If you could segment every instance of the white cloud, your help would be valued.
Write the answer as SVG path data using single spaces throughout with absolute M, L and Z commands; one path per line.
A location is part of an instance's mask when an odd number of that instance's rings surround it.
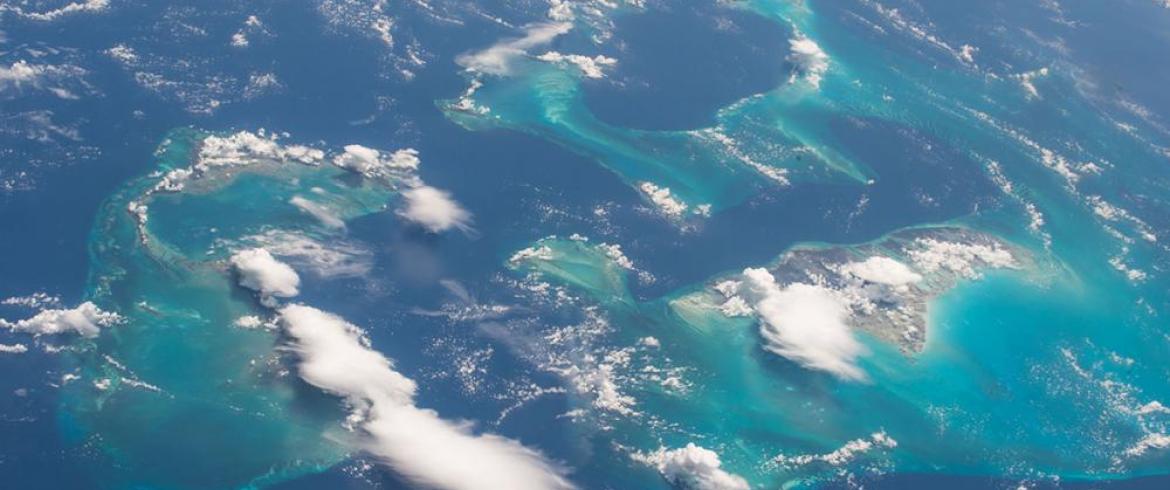
M 927 273 L 942 272 L 950 272 L 969 279 L 975 279 L 979 277 L 978 267 L 1013 268 L 1018 266 L 1011 252 L 998 244 L 965 243 L 942 241 L 931 238 L 920 238 L 915 241 L 916 249 L 906 252 L 916 267 Z
M 224 136 L 207 136 L 200 143 L 198 158 L 195 164 L 188 167 L 176 168 L 166 173 L 151 192 L 179 192 L 183 190 L 188 180 L 200 178 L 204 174 L 217 167 L 245 167 L 261 162 L 290 163 L 294 162 L 306 165 L 319 165 L 324 159 L 325 153 L 321 150 L 301 145 L 280 145 L 278 134 L 270 133 L 262 128 L 255 132 L 243 131 Z
M 639 184 L 639 188 L 656 207 L 663 213 L 669 217 L 677 218 L 682 216 L 690 207 L 680 199 L 673 195 L 668 187 L 661 187 L 650 182 L 643 182 Z
M 849 463 L 864 454 L 877 449 L 891 449 L 897 447 L 898 442 L 883 431 L 872 433 L 868 438 L 860 438 L 849 441 L 839 448 L 831 452 L 823 454 L 810 454 L 786 457 L 782 456 L 775 458 L 776 462 L 788 466 L 801 466 L 816 462 L 826 463 L 832 466 L 841 466 Z
M 786 59 L 796 65 L 796 70 L 813 88 L 819 88 L 821 82 L 829 67 L 830 58 L 820 47 L 816 42 L 803 35 L 789 40 L 791 51 Z M 796 73 L 794 73 L 791 81 L 795 81 Z
M 688 443 L 686 447 L 669 450 L 662 448 L 650 454 L 634 454 L 634 459 L 648 465 L 655 467 L 670 484 L 690 490 L 748 490 L 751 486 L 741 477 L 722 470 L 719 456 L 711 450 Z
M 27 352 L 28 348 L 23 344 L 0 344 L 0 353 L 13 354 L 21 354 Z
M 109 4 L 109 0 L 86 0 L 83 2 L 76 2 L 67 4 L 59 8 L 41 12 L 29 12 L 20 7 L 0 4 L 0 10 L 7 10 L 12 12 L 19 16 L 33 20 L 44 21 L 51 21 L 63 16 L 81 12 L 99 12 L 108 8 Z
M 249 46 L 250 43 L 245 33 L 241 32 L 238 32 L 232 35 L 230 43 L 233 47 L 243 48 Z
M 266 250 L 262 248 L 256 248 L 239 251 L 229 259 L 239 275 L 239 285 L 260 293 L 262 304 L 271 307 L 276 306 L 276 298 L 281 297 L 286 298 L 295 296 L 299 294 L 300 279 L 296 272 L 289 266 L 277 260 Z
M 539 60 L 551 63 L 560 64 L 567 64 L 575 66 L 585 77 L 597 79 L 604 78 L 605 74 L 604 69 L 617 65 L 617 60 L 613 58 L 601 55 L 591 57 L 575 54 L 563 54 L 556 51 L 550 51 L 536 57 Z
M 316 165 L 324 158 L 324 153 L 320 150 L 298 145 L 280 145 L 275 134 L 269 135 L 262 129 L 256 132 L 241 131 L 227 136 L 208 136 L 202 140 L 199 155 L 199 162 L 195 167 L 228 166 L 246 164 L 257 160 L 294 161 L 305 164 Z
M 353 144 L 344 147 L 344 153 L 338 155 L 333 158 L 333 162 L 336 166 L 350 170 L 369 178 L 389 176 L 393 172 L 417 170 L 420 163 L 419 154 L 417 150 L 409 148 L 396 151 L 387 155 L 378 150 L 360 145 Z
M 361 245 L 333 237 L 326 243 L 299 233 L 279 230 L 270 230 L 263 234 L 248 237 L 242 240 L 250 246 L 263 248 L 287 260 L 299 270 L 304 270 L 325 278 L 348 277 L 363 276 L 371 270 L 373 263 L 372 251 Z
M 399 211 L 399 215 L 408 220 L 418 224 L 432 232 L 440 232 L 453 228 L 458 228 L 465 231 L 470 229 L 471 214 L 460 206 L 451 196 L 448 192 L 428 186 L 421 186 L 402 192 L 406 202 L 405 208 Z
M 265 321 L 258 316 L 252 315 L 245 315 L 237 318 L 233 323 L 236 327 L 247 329 L 257 329 L 265 327 Z
M 1155 433 L 1148 433 L 1141 440 L 1125 451 L 1126 455 L 1132 457 L 1137 457 L 1142 456 L 1151 450 L 1161 450 L 1170 448 L 1170 435 Z
M 137 63 L 140 58 L 136 51 L 131 47 L 124 44 L 119 44 L 106 50 L 105 53 L 115 60 L 128 67 Z
M 975 64 L 974 56 L 979 52 L 979 48 L 968 44 L 963 44 L 960 48 L 958 55 L 960 60 L 966 63 L 971 65 Z
M 68 89 L 56 85 L 56 83 L 80 80 L 86 73 L 84 69 L 70 65 L 34 64 L 21 59 L 7 66 L 0 65 L 0 93 L 10 90 L 20 90 L 26 87 L 37 89 L 44 89 L 62 99 L 75 99 L 79 97 Z
M 7 67 L 0 65 L 0 83 L 0 87 L 8 85 L 19 87 L 22 85 L 35 83 L 45 71 L 45 67 L 41 65 L 31 64 L 23 60 L 20 60 Z
M 1041 98 L 1040 94 L 1034 83 L 1037 79 L 1049 76 L 1049 70 L 1046 66 L 1036 70 L 1010 75 L 1010 77 L 1018 81 L 1020 85 L 1024 90 L 1029 99 L 1037 99 Z
M 299 374 L 306 382 L 345 399 L 353 411 L 349 421 L 370 437 L 365 449 L 383 460 L 403 477 L 423 486 L 447 490 L 545 490 L 574 488 L 563 476 L 564 470 L 538 453 L 510 439 L 491 434 L 474 434 L 469 423 L 459 423 L 443 420 L 435 411 L 416 407 L 413 402 L 417 386 L 415 382 L 396 371 L 391 360 L 369 347 L 361 329 L 332 314 L 302 305 L 290 305 L 281 309 L 280 314 L 285 331 L 293 341 L 292 349 L 300 356 Z
M 527 54 L 527 50 L 550 42 L 557 37 L 571 30 L 572 24 L 563 22 L 536 23 L 525 27 L 524 37 L 502 41 L 484 50 L 472 53 L 462 54 L 455 59 L 457 63 L 470 71 L 493 75 L 506 76 L 511 74 L 512 61 Z
M 12 322 L 0 318 L 0 328 L 7 328 L 16 332 L 30 333 L 36 335 L 52 335 L 73 332 L 89 338 L 97 337 L 102 327 L 108 327 L 121 321 L 122 317 L 115 313 L 103 311 L 91 302 L 85 302 L 72 309 L 53 309 L 43 310 L 31 318 Z
M 846 321 L 849 315 L 848 305 L 844 303 L 829 289 L 820 286 L 796 283 L 781 287 L 767 270 L 762 268 L 745 268 L 743 291 L 761 318 L 760 333 L 765 343 L 764 348 L 809 368 L 825 371 L 847 380 L 865 380 L 867 375 L 856 365 L 857 358 L 866 353 L 866 349 L 853 335 Z
M 61 298 L 42 292 L 36 292 L 26 296 L 10 297 L 0 301 L 0 304 L 10 306 L 19 306 L 38 310 L 47 308 L 58 307 L 61 305 Z
M 867 282 L 892 286 L 904 286 L 921 281 L 923 277 L 913 271 L 906 265 L 889 257 L 879 256 L 874 256 L 860 262 L 851 262 L 842 266 L 839 271 L 843 274 L 847 274 Z

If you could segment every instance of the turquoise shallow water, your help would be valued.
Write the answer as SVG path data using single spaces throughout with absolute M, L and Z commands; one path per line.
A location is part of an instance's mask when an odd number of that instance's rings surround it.
M 687 74 L 682 55 L 653 66 L 655 48 L 625 47 L 624 27 L 645 28 L 663 6 L 623 5 L 577 16 L 566 34 L 510 53 L 506 73 L 462 71 L 461 58 L 551 22 L 545 12 L 503 22 L 479 11 L 455 23 L 432 11 L 415 18 L 421 38 L 450 24 L 467 28 L 438 42 L 424 64 L 370 55 L 344 67 L 411 67 L 416 85 L 355 80 L 354 97 L 325 90 L 348 80 L 341 69 L 289 76 L 286 97 L 195 121 L 198 128 L 290 126 L 306 134 L 278 139 L 326 150 L 318 165 L 246 154 L 201 173 L 179 192 L 158 191 L 170 171 L 198 164 L 207 139 L 233 134 L 182 128 L 164 134 L 152 160 L 101 203 L 88 239 L 89 275 L 82 298 L 125 318 L 94 339 L 78 339 L 60 357 L 72 376 L 52 402 L 70 449 L 97 488 L 319 488 L 327 477 L 364 489 L 409 487 L 404 470 L 371 458 L 343 400 L 299 380 L 287 336 L 276 326 L 240 327 L 240 318 L 272 319 L 274 313 L 241 285 L 228 257 L 242 248 L 266 247 L 302 275 L 304 301 L 339 313 L 370 331 L 370 344 L 419 385 L 419 406 L 516 440 L 559 462 L 580 488 L 688 488 L 658 456 L 692 443 L 715 452 L 722 470 L 755 488 L 858 487 L 890 475 L 993 477 L 1006 488 L 1115 481 L 1168 474 L 1170 343 L 1166 334 L 1167 132 L 1157 115 L 1126 98 L 1151 90 L 1132 80 L 1130 89 L 1081 67 L 1097 51 L 1051 32 L 1057 14 L 1041 7 L 996 6 L 998 28 L 976 33 L 962 24 L 974 14 L 961 5 L 760 0 L 686 7 L 674 29 L 717 30 L 725 43 L 745 32 L 768 34 L 737 54 L 771 56 L 750 83 L 720 88 L 702 101 L 734 101 L 710 113 L 679 111 L 679 125 L 621 112 L 654 110 L 608 99 L 638 83 L 637 70 Z M 811 284 L 846 306 L 851 345 L 835 352 L 862 375 L 844 376 L 774 346 L 760 291 L 720 292 L 715 286 L 759 266 L 784 287 Z M 436 234 L 403 222 L 399 179 L 365 179 L 327 161 L 354 140 L 389 150 L 412 143 L 423 150 L 422 176 L 450 189 L 474 217 L 465 230 Z M 970 273 L 931 264 L 922 237 L 1011 251 L 1010 267 L 960 256 Z M 919 279 L 896 285 L 850 276 L 841 267 L 873 257 L 909 264 Z M 593 79 L 576 66 L 535 58 L 551 50 L 617 59 Z M 1096 20 L 1084 29 L 1119 21 L 1101 5 L 1070 1 L 1067 14 Z M 687 100 L 681 88 L 652 97 L 661 104 Z M 625 69 L 631 50 L 650 66 Z M 732 296 L 747 300 L 738 311 L 727 307 Z
M 234 324 L 242 316 L 267 314 L 250 295 L 238 289 L 227 259 L 230 243 L 277 229 L 307 238 L 327 239 L 335 231 L 287 203 L 294 195 L 323 196 L 338 218 L 345 219 L 380 210 L 392 190 L 353 179 L 349 173 L 331 165 L 319 166 L 259 159 L 238 170 L 211 169 L 200 179 L 190 181 L 182 194 L 152 192 L 167 171 L 191 166 L 208 134 L 184 129 L 172 132 L 157 153 L 161 171 L 136 180 L 106 202 L 93 234 L 90 300 L 127 318 L 117 329 L 76 355 L 85 379 L 111 380 L 111 388 L 100 392 L 86 383 L 68 388 L 65 414 L 88 444 L 104 448 L 108 466 L 133 468 L 133 481 L 177 488 L 236 487 L 325 468 L 347 455 L 336 419 L 345 415 L 334 399 L 310 391 L 281 369 L 277 335 L 273 331 L 241 329 Z M 136 216 L 126 211 L 131 202 L 148 206 L 150 219 L 140 228 Z
M 1016 74 L 994 74 L 963 58 L 960 48 L 931 37 L 937 51 L 918 63 L 901 45 L 871 41 L 890 32 L 840 28 L 831 6 L 751 2 L 740 4 L 816 41 L 831 62 L 817 88 L 794 82 L 722 109 L 715 129 L 738 145 L 741 127 L 752 136 L 814 156 L 807 171 L 774 151 L 767 162 L 790 171 L 794 181 L 849 177 L 856 186 L 883 176 L 864 164 L 864 153 L 848 158 L 836 146 L 830 120 L 862 125 L 868 117 L 938 138 L 907 141 L 929 151 L 936 144 L 959 149 L 959 165 L 984 167 L 983 177 L 1003 191 L 992 201 L 975 201 L 963 223 L 1014 241 L 1038 259 L 1033 271 L 988 277 L 959 287 L 930 302 L 930 334 L 925 351 L 909 357 L 874 344 L 872 386 L 795 380 L 793 386 L 782 381 L 789 369 L 759 352 L 751 323 L 696 312 L 699 328 L 681 328 L 679 319 L 660 302 L 637 304 L 608 265 L 590 272 L 581 262 L 608 260 L 601 254 L 569 250 L 538 270 L 593 297 L 616 326 L 617 345 L 633 343 L 642 335 L 658 335 L 681 344 L 666 357 L 701 366 L 703 392 L 687 394 L 681 407 L 647 387 L 636 398 L 671 429 L 625 429 L 634 447 L 657 443 L 676 448 L 697 437 L 716 447 L 731 468 L 769 482 L 768 455 L 805 451 L 827 453 L 865 435 L 883 430 L 900 443 L 875 459 L 874 472 L 886 465 L 908 471 L 1096 479 L 1164 472 L 1160 459 L 1140 449 L 1161 435 L 1166 419 L 1156 400 L 1165 398 L 1166 346 L 1156 319 L 1165 299 L 1158 280 L 1163 251 L 1154 228 L 1140 217 L 1106 203 L 1155 207 L 1165 179 L 1159 147 L 1148 142 L 1159 130 L 1122 125 L 1073 72 L 1034 74 L 1039 90 Z M 671 163 L 669 175 L 656 175 L 653 163 L 638 165 L 629 148 L 641 148 L 655 162 L 673 162 L 669 152 L 682 147 L 690 158 L 721 162 L 688 146 L 704 144 L 703 132 L 618 132 L 584 116 L 568 76 L 525 65 L 520 74 L 478 90 L 474 99 L 493 109 L 473 124 L 462 114 L 448 114 L 469 128 L 482 124 L 529 130 L 591 155 L 632 186 L 646 180 L 668 187 L 685 202 L 712 202 L 716 210 L 748 200 L 752 187 L 729 179 L 738 174 L 760 186 L 760 176 L 745 166 L 754 154 L 750 139 L 714 168 L 728 177 L 708 176 L 700 166 Z M 934 36 L 883 5 L 870 6 L 916 37 Z M 928 192 L 944 192 L 953 184 L 944 177 Z M 821 467 L 811 474 L 836 473 Z M 1143 216 L 1157 219 L 1152 207 Z

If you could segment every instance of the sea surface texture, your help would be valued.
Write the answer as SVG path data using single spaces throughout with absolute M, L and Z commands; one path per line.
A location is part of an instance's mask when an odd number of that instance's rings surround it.
M 0 488 L 21 489 L 201 490 L 408 489 L 469 490 L 661 489 L 1170 489 L 1170 48 L 1170 4 L 1165 0 L 400 0 L 228 1 L 0 0 L 0 447 Z

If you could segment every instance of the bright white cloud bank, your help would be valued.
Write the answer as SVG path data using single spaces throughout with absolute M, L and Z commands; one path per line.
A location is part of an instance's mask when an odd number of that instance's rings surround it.
M 686 447 L 669 450 L 662 448 L 652 453 L 634 455 L 635 459 L 656 468 L 669 483 L 690 490 L 748 490 L 751 486 L 741 477 L 722 470 L 719 456 L 713 451 L 689 443 Z
M 103 311 L 91 302 L 85 302 L 72 309 L 50 309 L 44 310 L 30 318 L 12 322 L 0 318 L 0 327 L 7 328 L 16 332 L 30 333 L 36 335 L 53 335 L 74 332 L 88 338 L 97 337 L 102 327 L 108 327 L 122 320 L 117 313 Z
M 442 232 L 455 227 L 465 231 L 470 229 L 471 214 L 460 206 L 451 196 L 448 192 L 428 186 L 420 186 L 406 191 L 402 193 L 405 200 L 405 207 L 398 212 L 400 216 L 423 227 L 432 232 Z
M 420 485 L 447 490 L 541 490 L 574 488 L 564 477 L 562 468 L 515 441 L 492 434 L 474 434 L 469 424 L 442 420 L 437 413 L 414 405 L 416 383 L 394 370 L 392 361 L 369 347 L 361 329 L 334 315 L 304 305 L 289 305 L 279 311 L 283 327 L 293 342 L 292 348 L 300 357 L 299 374 L 306 382 L 345 399 L 354 411 L 350 419 L 370 437 L 366 449 L 386 462 L 400 475 Z
M 766 349 L 809 368 L 825 371 L 844 379 L 859 380 L 866 379 L 866 375 L 856 364 L 857 359 L 866 352 L 866 348 L 853 335 L 846 321 L 849 316 L 848 306 L 829 289 L 821 286 L 799 283 L 794 283 L 781 287 L 767 270 L 762 268 L 749 268 L 744 271 L 744 288 L 751 304 L 761 318 L 760 331 Z
M 231 257 L 230 261 L 239 275 L 239 284 L 260 294 L 262 304 L 271 307 L 276 305 L 276 298 L 284 298 L 293 297 L 299 294 L 300 279 L 297 273 L 288 265 L 275 259 L 267 250 L 260 248 L 253 248 L 238 252 Z

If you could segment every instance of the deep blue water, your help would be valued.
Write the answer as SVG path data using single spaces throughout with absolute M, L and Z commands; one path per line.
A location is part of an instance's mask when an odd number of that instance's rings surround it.
M 1156 126 L 1170 110 L 1165 84 L 1170 11 L 1140 0 L 1116 4 L 1063 1 L 1063 16 L 1082 25 L 1074 30 L 1052 21 L 1053 11 L 1004 1 L 990 5 L 886 2 L 942 39 L 976 44 L 978 64 L 1006 75 L 1050 64 L 1055 75 L 1035 81 L 1045 99 L 1022 109 L 1012 81 L 992 82 L 957 67 L 951 56 L 891 25 L 866 2 L 811 2 L 813 21 L 798 12 L 788 24 L 751 11 L 706 5 L 651 5 L 643 12 L 614 12 L 613 38 L 594 49 L 585 35 L 556 40 L 552 48 L 613 56 L 620 61 L 604 80 L 581 80 L 581 105 L 612 140 L 583 141 L 575 120 L 559 126 L 516 108 L 518 122 L 470 130 L 436 104 L 461 94 L 468 82 L 454 58 L 519 33 L 518 25 L 543 19 L 542 6 L 482 4 L 515 25 L 506 27 L 455 5 L 462 24 L 441 21 L 414 7 L 396 6 L 398 44 L 392 49 L 353 28 L 331 26 L 312 5 L 219 3 L 183 9 L 157 2 L 114 2 L 110 9 L 41 23 L 0 11 L 0 65 L 34 57 L 25 48 L 43 45 L 70 49 L 44 62 L 77 64 L 86 70 L 81 99 L 64 101 L 37 87 L 0 87 L 0 115 L 50 109 L 54 122 L 75 124 L 81 141 L 60 137 L 48 143 L 4 132 L 0 166 L 31 172 L 30 187 L 0 193 L 0 298 L 46 291 L 70 306 L 92 296 L 92 235 L 103 202 L 159 164 L 154 151 L 176 127 L 215 133 L 263 128 L 291 133 L 293 141 L 333 149 L 348 144 L 420 150 L 423 180 L 451 192 L 474 216 L 474 233 L 427 233 L 384 211 L 350 220 L 346 237 L 370 246 L 374 266 L 366 277 L 327 280 L 306 275 L 300 301 L 335 313 L 368 330 L 376 348 L 395 360 L 397 369 L 426 385 L 415 401 L 451 419 L 467 419 L 567 462 L 582 488 L 642 488 L 667 485 L 653 470 L 632 465 L 611 449 L 611 436 L 559 416 L 586 403 L 563 394 L 539 398 L 496 426 L 493 422 L 510 400 L 492 396 L 514 378 L 554 387 L 565 382 L 512 351 L 491 320 L 476 324 L 417 313 L 459 302 L 439 280 L 456 280 L 481 302 L 511 303 L 542 326 L 577 321 L 581 313 L 526 304 L 508 285 L 507 257 L 545 236 L 577 233 L 619 244 L 639 268 L 655 274 L 653 283 L 630 282 L 634 298 L 649 303 L 720 275 L 771 262 L 786 249 L 800 242 L 859 243 L 914 225 L 962 222 L 1041 249 L 973 154 L 1008 144 L 978 131 L 957 136 L 953 128 L 976 124 L 925 112 L 931 100 L 907 101 L 910 115 L 886 117 L 869 94 L 851 96 L 848 76 L 880 75 L 898 97 L 915 91 L 895 87 L 896 75 L 936 88 L 947 101 L 993 107 L 996 115 L 1043 138 L 1102 133 L 1103 119 L 1067 123 L 1065 118 L 1134 118 L 1109 102 L 1121 96 L 1149 110 L 1148 122 L 1135 121 L 1151 146 L 1167 145 L 1168 135 Z M 717 111 L 747 96 L 784 86 L 794 66 L 785 58 L 796 27 L 819 39 L 832 58 L 832 71 L 856 62 L 856 71 L 827 80 L 815 102 L 744 110 L 780 114 L 808 144 L 829 147 L 877 178 L 869 185 L 842 178 L 799 177 L 789 188 L 731 180 L 714 214 L 687 230 L 656 213 L 617 166 L 599 165 L 600 147 L 624 137 L 647 143 L 629 158 L 672 158 L 679 132 L 719 124 Z M 13 488 L 134 488 L 136 467 L 108 467 L 105 451 L 143 452 L 143 447 L 105 448 L 72 419 L 74 401 L 50 385 L 74 368 L 66 356 L 42 353 L 27 336 L 0 332 L 0 343 L 29 343 L 30 353 L 0 356 L 0 471 Z M 1042 170 L 1003 148 L 1004 168 L 1049 215 L 1059 257 L 1088 282 L 1103 277 L 1099 290 L 1123 291 L 1102 305 L 1142 303 L 1165 313 L 1165 250 L 1152 246 L 1134 253 L 1151 277 L 1134 292 L 1087 248 L 1115 246 Z M 852 482 L 829 479 L 819 487 L 842 488 L 1014 488 L 1023 479 L 1033 488 L 1164 488 L 1170 481 L 1157 475 L 1128 480 L 1125 471 L 1081 484 L 1069 468 L 1035 468 L 1036 475 L 953 476 L 946 463 L 929 472 L 930 454 L 914 454 L 877 477 L 861 471 Z M 1081 142 L 1086 155 L 1109 158 L 1114 167 L 1082 192 L 1107 196 L 1162 234 L 1167 228 L 1165 159 L 1111 135 Z M 191 112 L 193 88 L 149 90 L 102 51 L 121 42 L 165 61 L 148 69 L 199 85 L 218 75 L 245 79 L 256 71 L 276 73 L 282 88 L 251 100 L 237 96 L 209 114 Z M 274 484 L 270 488 L 411 488 L 392 470 L 378 466 L 355 477 L 351 460 L 329 470 Z M 487 391 L 468 394 L 450 368 L 461 354 L 450 346 L 494 349 Z M 1152 394 L 1165 396 L 1166 348 L 1157 343 L 1132 382 Z M 756 351 L 766 374 L 802 382 L 809 393 L 834 383 Z M 1113 328 L 1134 327 L 1156 343 L 1165 329 L 1133 307 L 1123 317 L 1097 312 Z M 272 36 L 254 35 L 248 49 L 231 48 L 227 39 L 249 13 L 259 15 Z M 400 76 L 392 56 L 419 45 L 429 61 L 411 80 Z M 720 445 L 759 444 L 773 433 L 722 434 L 714 424 L 703 437 Z M 792 443 L 796 447 L 833 447 L 858 435 L 829 430 Z M 647 306 L 623 320 L 631 331 L 664 320 Z M 1005 362 L 986 357 L 975 371 L 1020 374 L 1015 358 Z M 855 406 L 870 397 L 846 386 L 824 405 Z M 1164 453 L 1142 466 L 1142 475 L 1166 473 Z M 208 35 L 169 35 L 178 24 L 200 25 Z M 1119 350 L 1132 338 L 1084 337 Z M 529 83 L 521 77 L 494 81 L 502 92 Z M 0 306 L 0 318 L 19 319 L 29 311 Z M 731 468 L 752 470 L 755 464 L 724 454 Z M 630 438 L 649 444 L 663 435 L 630 432 Z M 33 165 L 27 155 L 41 155 L 61 165 Z M 984 94 L 948 89 L 948 82 L 979 88 Z M 1058 484 L 1045 481 L 1049 472 L 1071 474 Z M 756 474 L 753 484 L 780 483 L 768 474 Z M 661 413 L 690 425 L 689 413 Z M 784 164 L 816 167 L 811 157 Z M 857 19 L 886 26 L 880 35 Z M 46 344 L 67 345 L 71 339 L 44 339 Z M 997 352 L 994 347 L 971 347 L 972 352 Z M 890 73 L 866 65 L 892 64 Z

